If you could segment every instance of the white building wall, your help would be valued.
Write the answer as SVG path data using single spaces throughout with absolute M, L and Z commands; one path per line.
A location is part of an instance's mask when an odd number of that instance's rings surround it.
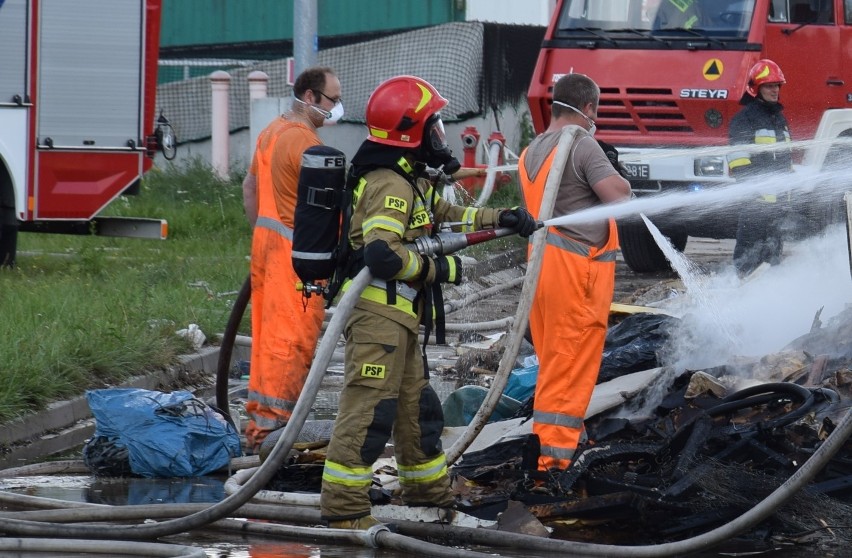
M 471 21 L 478 21 L 511 24 L 522 24 L 546 26 L 555 7 L 555 0 L 465 0 L 466 8 L 466 20 Z

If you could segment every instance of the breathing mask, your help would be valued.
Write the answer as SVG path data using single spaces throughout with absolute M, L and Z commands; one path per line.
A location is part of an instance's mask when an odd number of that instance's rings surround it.
M 553 100 L 552 103 L 558 105 L 568 108 L 574 111 L 582 116 L 589 123 L 590 127 L 588 131 L 590 135 L 594 136 L 596 129 L 596 122 L 586 115 L 581 111 L 575 107 L 571 105 L 559 101 Z
M 334 105 L 330 111 L 324 109 L 319 106 L 309 103 L 307 103 L 294 96 L 294 100 L 309 107 L 324 117 L 324 125 L 332 125 L 337 123 L 341 119 L 344 114 L 344 109 L 341 101 L 336 101 Z
M 461 167 L 461 163 L 454 157 L 446 141 L 446 135 L 444 126 L 439 113 L 434 113 L 426 122 L 418 156 L 418 159 L 429 166 L 437 169 L 443 167 L 442 170 L 445 174 L 451 175 L 458 171 Z

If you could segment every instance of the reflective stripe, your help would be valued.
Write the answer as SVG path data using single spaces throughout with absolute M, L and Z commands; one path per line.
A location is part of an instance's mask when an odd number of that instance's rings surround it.
M 408 253 L 409 258 L 408 263 L 403 271 L 399 274 L 399 278 L 403 280 L 411 280 L 417 278 L 420 274 L 422 265 L 420 256 L 416 253 L 409 250 Z
M 546 239 L 547 243 L 558 248 L 589 259 L 591 252 L 591 247 L 583 243 L 563 236 L 549 230 Z M 617 254 L 617 250 L 608 250 L 601 253 L 592 258 L 595 261 L 607 262 L 616 261 Z
M 287 420 L 282 417 L 280 418 L 271 418 L 261 415 L 256 415 L 252 413 L 249 413 L 251 418 L 259 429 L 264 430 L 276 430 L 287 425 Z
M 426 463 L 414 466 L 408 466 L 398 465 L 399 480 L 401 484 L 405 484 L 426 483 L 431 482 L 447 474 L 447 468 L 446 459 L 443 453 L 436 458 Z
M 388 305 L 386 287 L 378 287 L 371 284 L 367 286 L 361 294 L 360 298 L 383 305 L 390 306 L 412 317 L 417 318 L 417 313 L 413 304 L 413 299 L 408 299 L 399 288 L 400 282 L 397 282 L 397 291 L 398 295 L 396 303 L 392 305 Z M 345 293 L 351 284 L 351 280 L 347 279 L 341 288 L 341 292 Z M 403 282 L 403 286 L 407 287 Z M 408 289 L 415 290 L 408 287 Z
M 293 240 L 293 230 L 279 221 L 268 217 L 259 217 L 256 222 L 256 227 L 264 228 L 275 231 L 281 236 L 291 241 Z
M 464 224 L 462 225 L 461 232 L 471 232 L 475 230 L 475 219 L 478 212 L 477 208 L 468 207 L 465 210 L 462 217 L 462 221 Z
M 565 414 L 544 412 L 535 410 L 533 415 L 533 419 L 535 423 L 552 425 L 569 428 L 578 429 L 583 426 L 583 417 L 579 417 Z
M 292 257 L 304 260 L 327 260 L 332 258 L 333 252 L 320 253 L 297 251 L 293 250 L 292 253 Z
M 370 467 L 366 467 L 350 468 L 343 465 L 326 460 L 323 471 L 322 479 L 327 482 L 352 487 L 361 487 L 370 486 L 372 482 L 372 471 Z
M 777 139 L 776 135 L 775 130 L 769 129 L 760 129 L 755 131 L 755 144 L 772 144 L 777 143 Z
M 396 289 L 397 295 L 409 301 L 413 302 L 418 294 L 418 291 L 401 281 L 396 281 Z M 380 279 L 372 279 L 371 285 L 379 288 L 386 292 L 388 282 Z
M 576 448 L 573 449 L 569 448 L 562 448 L 550 446 L 540 446 L 540 455 L 557 459 L 566 460 L 571 460 L 576 452 Z
M 255 401 L 265 406 L 287 411 L 291 411 L 295 408 L 296 402 L 267 395 L 252 390 L 248 392 L 247 401 Z
M 376 216 L 363 221 L 362 226 L 363 233 L 366 237 L 367 233 L 373 229 L 378 228 L 390 231 L 397 234 L 402 237 L 405 231 L 405 226 L 400 221 L 384 216 Z

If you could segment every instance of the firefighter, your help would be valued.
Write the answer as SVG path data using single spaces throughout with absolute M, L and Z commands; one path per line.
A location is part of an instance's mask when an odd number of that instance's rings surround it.
M 530 313 L 530 331 L 539 363 L 539 371 L 534 395 L 533 432 L 538 436 L 541 447 L 538 468 L 544 471 L 568 468 L 582 435 L 584 417 L 598 376 L 614 289 L 616 253 L 619 247 L 615 220 L 609 219 L 570 227 L 559 226 L 548 229 L 541 270 Z M 543 191 L 555 154 L 562 128 L 579 125 L 560 182 L 553 213 L 557 217 L 598 205 L 630 199 L 630 183 L 620 175 L 616 149 L 608 145 L 612 161 L 593 137 L 600 91 L 594 81 L 582 74 L 568 74 L 559 79 L 553 89 L 550 126 L 523 151 L 519 161 L 519 175 L 526 205 L 537 218 L 543 195 Z
M 759 61 L 749 70 L 746 88 L 740 102 L 744 107 L 732 118 L 729 130 L 729 141 L 731 145 L 758 145 L 762 147 L 771 147 L 792 142 L 789 128 L 779 99 L 781 86 L 785 83 L 785 78 L 779 66 L 771 60 L 765 59 Z M 764 262 L 774 265 L 780 263 L 783 244 L 780 224 L 788 208 L 785 195 L 766 194 L 743 203 L 739 213 L 733 261 L 739 277 L 746 277 Z M 792 151 L 788 148 L 754 152 L 746 150 L 732 152 L 728 156 L 729 174 L 737 180 L 753 179 L 758 176 L 792 173 Z
M 418 77 L 402 75 L 381 83 L 369 98 L 366 109 L 368 136 L 352 159 L 349 180 L 355 186 L 349 239 L 355 255 L 355 274 L 366 265 L 375 279 L 363 292 L 345 326 L 345 379 L 322 477 L 321 514 L 332 528 L 367 529 L 378 522 L 370 515 L 369 491 L 372 481 L 372 464 L 383 452 L 392 432 L 403 501 L 408 505 L 447 508 L 455 504 L 440 439 L 444 422 L 440 401 L 430 384 L 425 352 L 417 346 L 420 322 L 430 322 L 433 311 L 432 299 L 441 283 L 461 283 L 462 261 L 456 256 L 424 257 L 405 246 L 416 238 L 434 233 L 442 222 L 454 222 L 454 230 L 462 232 L 499 226 L 515 228 L 523 237 L 535 231 L 535 222 L 524 209 L 468 208 L 451 204 L 440 197 L 437 186 L 428 179 L 427 166 L 451 174 L 461 167 L 447 146 L 440 110 L 448 103 L 431 84 Z M 345 292 L 352 281 L 347 281 L 341 289 Z
M 291 259 L 294 217 L 302 155 L 307 148 L 321 144 L 316 129 L 326 124 L 335 122 L 342 116 L 341 85 L 332 68 L 312 67 L 298 75 L 293 87 L 293 103 L 291 109 L 278 117 L 259 134 L 251 166 L 243 184 L 245 210 L 253 229 L 251 264 L 252 308 L 252 339 L 251 362 L 246 409 L 249 419 L 245 432 L 247 452 L 258 453 L 261 444 L 270 432 L 286 426 L 306 379 L 324 316 L 323 302 L 320 297 L 305 299 L 295 286 L 298 281 Z

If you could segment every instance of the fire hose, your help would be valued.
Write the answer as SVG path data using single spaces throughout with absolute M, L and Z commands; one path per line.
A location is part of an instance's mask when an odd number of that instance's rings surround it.
M 177 519 L 144 525 L 66 525 L 25 520 L 0 518 L 0 530 L 6 534 L 22 534 L 26 536 L 106 539 L 115 537 L 127 540 L 150 539 L 174 534 L 214 523 L 240 508 L 260 489 L 268 483 L 286 457 L 305 421 L 318 391 L 327 365 L 345 323 L 361 292 L 372 279 L 366 267 L 355 278 L 350 288 L 338 303 L 338 308 L 320 345 L 301 396 L 295 407 L 290 421 L 267 459 L 240 491 L 218 503 Z M 451 536 L 455 544 L 484 544 L 530 550 L 552 551 L 576 555 L 641 557 L 678 556 L 715 545 L 752 527 L 769 516 L 812 479 L 841 448 L 852 432 L 852 410 L 850 410 L 832 433 L 796 473 L 753 509 L 725 525 L 707 533 L 683 541 L 643 547 L 630 547 L 571 542 L 488 530 L 438 525 L 400 523 L 400 532 L 435 537 Z M 367 532 L 368 542 L 380 547 L 414 549 L 424 554 L 442 555 L 436 546 L 378 529 Z M 499 374 L 517 354 L 518 346 L 511 344 L 501 360 Z M 533 255 L 537 255 L 536 246 L 543 247 L 543 235 L 538 234 L 533 243 Z M 457 556 L 474 556 L 483 554 L 448 548 Z M 486 409 L 487 398 L 474 421 L 491 412 Z M 452 447 L 460 455 L 467 446 L 460 445 L 461 439 Z M 567 134 L 564 130 L 557 153 L 562 147 Z M 515 324 L 526 323 L 526 317 L 521 315 Z M 542 210 L 547 209 L 547 186 Z M 565 151 L 556 163 L 564 163 Z M 471 436 L 462 436 L 471 442 L 477 431 Z M 335 533 L 331 530 L 325 530 L 330 537 Z M 472 427 L 481 429 L 485 422 Z M 542 211 L 541 217 L 550 213 Z

